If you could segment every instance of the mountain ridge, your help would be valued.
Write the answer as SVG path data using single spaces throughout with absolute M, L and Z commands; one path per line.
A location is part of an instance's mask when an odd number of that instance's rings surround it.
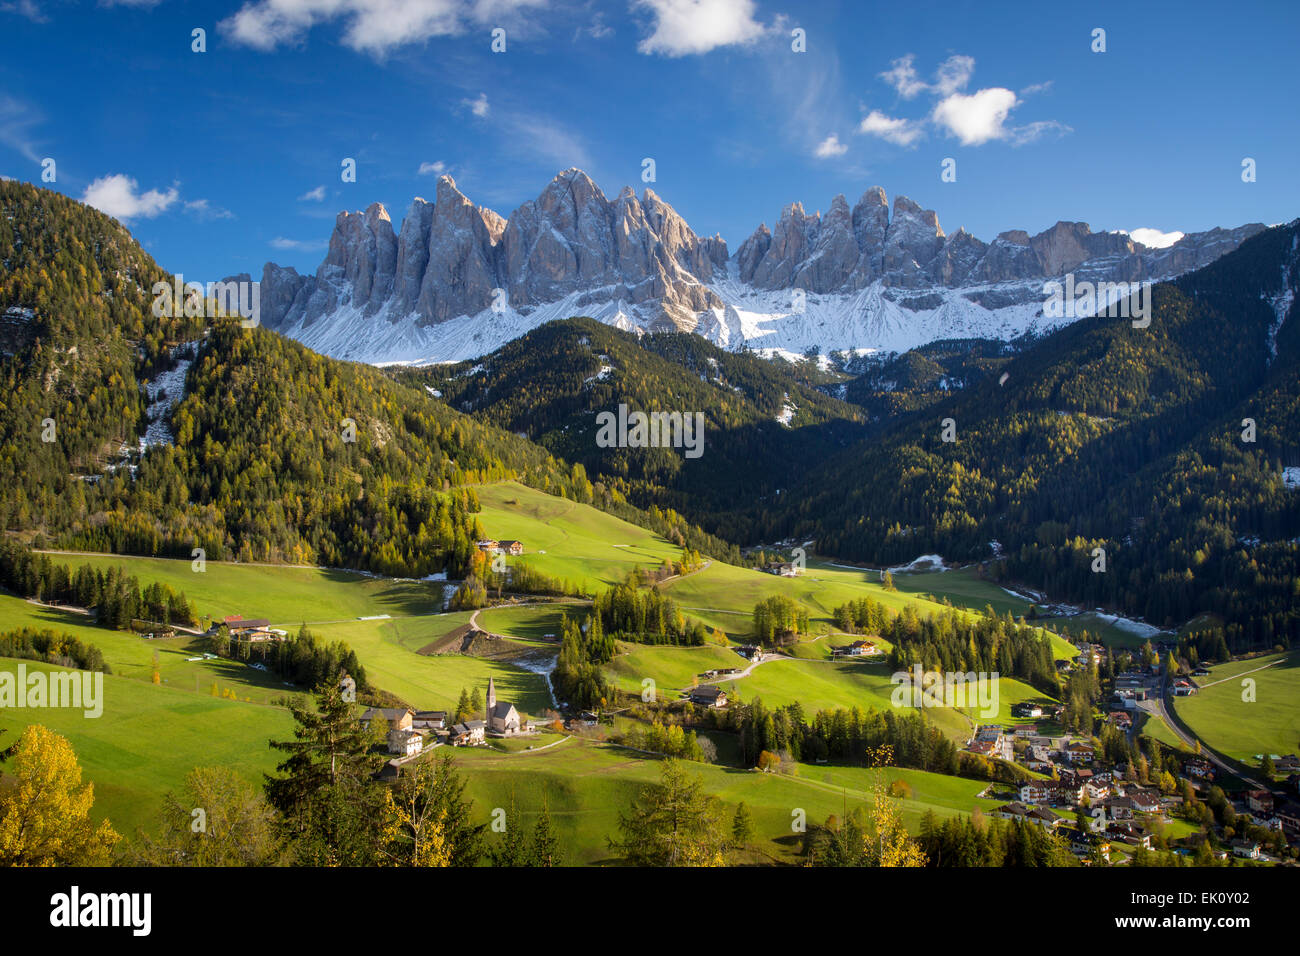
M 721 236 L 701 237 L 655 190 L 624 187 L 612 200 L 581 170 L 570 167 L 507 217 L 472 202 L 446 174 L 439 178 L 433 203 L 415 198 L 397 232 L 383 204 L 338 214 L 326 257 L 313 275 L 267 262 L 262 275 L 265 324 L 329 355 L 377 363 L 460 360 L 483 354 L 552 319 L 580 313 L 628 330 L 695 332 L 724 347 L 903 350 L 939 338 L 973 337 L 1005 339 L 1054 327 L 1041 313 L 1041 281 L 1071 271 L 1091 281 L 1136 282 L 1168 278 L 1207 264 L 1265 227 L 1257 223 L 1190 234 L 1164 249 L 1152 249 L 1119 232 L 1093 232 L 1087 223 L 1061 221 L 1036 235 L 1008 229 L 986 244 L 963 229 L 946 235 L 936 214 L 903 195 L 894 197 L 892 216 L 884 188 L 872 185 L 852 208 L 840 193 L 825 212 L 806 213 L 801 202 L 787 203 L 771 229 L 761 223 L 732 255 Z

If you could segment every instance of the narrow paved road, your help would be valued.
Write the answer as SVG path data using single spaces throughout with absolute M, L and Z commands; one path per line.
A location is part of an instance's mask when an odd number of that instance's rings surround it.
M 1163 719 L 1166 725 L 1181 741 L 1194 751 L 1200 746 L 1199 754 L 1222 771 L 1243 780 L 1246 784 L 1255 789 L 1265 789 L 1278 794 L 1284 793 L 1273 784 L 1264 782 L 1228 763 L 1202 740 L 1184 728 L 1175 717 L 1168 705 L 1167 698 L 1170 689 L 1167 669 L 1162 669 L 1162 677 L 1159 693 L 1154 703 L 1154 712 Z

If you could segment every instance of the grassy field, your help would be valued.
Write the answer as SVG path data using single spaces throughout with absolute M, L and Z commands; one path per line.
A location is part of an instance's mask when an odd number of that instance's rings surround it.
M 356 651 L 371 684 L 393 693 L 417 709 L 455 709 L 462 688 L 472 690 L 475 685 L 484 693 L 489 677 L 494 678 L 500 699 L 513 703 L 523 713 L 536 717 L 552 704 L 544 677 L 510 664 L 474 657 L 455 655 L 425 656 L 413 652 L 412 647 L 421 646 L 451 630 L 438 617 L 397 621 L 357 621 L 319 626 L 313 630 L 329 641 L 344 640 Z
M 1190 698 L 1175 698 L 1172 705 L 1181 719 L 1208 745 L 1251 766 L 1257 766 L 1256 754 L 1295 754 L 1300 747 L 1300 655 L 1294 652 L 1228 663 L 1211 668 L 1209 677 L 1196 679 L 1202 689 Z M 1247 678 L 1255 680 L 1255 701 L 1243 701 L 1242 681 Z
M 95 818 L 108 817 L 120 833 L 133 835 L 137 826 L 153 831 L 163 796 L 170 790 L 179 792 L 186 774 L 196 766 L 227 766 L 260 788 L 263 773 L 271 771 L 280 758 L 268 746 L 269 739 L 291 739 L 292 721 L 285 709 L 220 699 L 189 691 L 111 675 L 104 678 L 104 709 L 100 718 L 87 718 L 82 710 L 44 708 L 39 710 L 7 709 L 0 716 L 4 746 L 11 744 L 28 724 L 39 723 L 70 739 L 83 769 L 83 779 L 95 783 Z M 61 670 L 52 666 L 26 661 L 27 672 Z M 0 670 L 16 673 L 18 661 L 0 658 Z
M 974 569 L 939 573 L 897 574 L 895 591 L 885 591 L 878 572 L 811 559 L 805 573 L 792 580 L 715 561 L 708 568 L 663 585 L 686 613 L 740 641 L 749 638 L 753 606 L 771 595 L 786 594 L 806 606 L 813 621 L 829 624 L 834 607 L 868 595 L 896 612 L 911 602 L 923 614 L 941 612 L 945 597 L 955 606 L 981 612 L 989 604 L 999 613 L 1025 614 L 1030 604 L 979 578 Z M 665 558 L 678 559 L 681 550 L 651 533 L 583 504 L 553 497 L 510 481 L 478 488 L 484 526 L 493 537 L 522 540 L 527 551 L 522 561 L 544 573 L 576 582 L 595 592 L 622 580 L 637 567 L 658 567 Z M 1064 641 L 1057 644 L 1060 657 L 1070 653 Z
M 1144 713 L 1139 731 L 1142 735 L 1150 737 L 1176 750 L 1185 751 L 1186 747 L 1174 733 L 1163 719 L 1157 716 Z
M 612 862 L 605 837 L 617 835 L 617 819 L 642 787 L 659 779 L 659 760 L 632 752 L 573 738 L 547 750 L 506 755 L 477 749 L 456 752 L 456 767 L 466 775 L 476 815 L 486 820 L 494 807 L 507 807 L 512 789 L 522 825 L 531 828 L 544 801 L 570 864 Z M 753 814 L 756 857 L 796 863 L 799 841 L 791 826 L 797 811 L 802 811 L 809 823 L 822 823 L 831 813 L 842 816 L 846 808 L 866 807 L 875 771 L 862 768 L 800 765 L 799 776 L 791 777 L 692 763 L 689 771 L 703 779 L 706 790 L 724 802 L 728 817 L 742 799 Z M 915 830 L 927 808 L 942 817 L 997 805 L 977 797 L 986 783 L 891 767 L 886 779 L 905 779 L 913 792 L 902 804 L 904 822 Z
M 646 530 L 591 507 L 549 495 L 513 482 L 478 487 L 482 524 L 497 539 L 518 539 L 526 546 L 525 562 L 543 573 L 576 583 L 594 592 L 625 579 L 628 573 L 639 567 L 652 568 L 661 565 L 665 558 L 676 560 L 681 550 Z
M 41 717 L 72 740 L 99 792 L 101 808 L 125 831 L 150 822 L 163 792 L 177 788 L 191 767 L 210 764 L 231 765 L 254 781 L 275 761 L 265 741 L 289 734 L 289 715 L 268 704 L 290 689 L 268 675 L 236 662 L 204 659 L 196 638 L 155 641 L 89 626 L 84 617 L 0 593 L 0 629 L 32 625 L 67 631 L 101 648 L 111 668 L 109 710 L 99 722 L 51 710 Z M 396 581 L 325 569 L 211 563 L 199 574 L 184 560 L 62 555 L 67 565 L 122 566 L 143 584 L 158 580 L 185 592 L 201 617 L 266 617 L 287 628 L 306 622 L 324 640 L 345 640 L 357 653 L 371 683 L 420 708 L 453 709 L 462 691 L 496 680 L 499 696 L 535 718 L 551 706 L 544 676 L 516 665 L 454 654 L 424 656 L 418 652 L 469 622 L 470 612 L 442 613 L 442 586 L 434 582 Z M 502 806 L 512 785 L 525 817 L 549 800 L 561 837 L 574 848 L 575 863 L 605 860 L 604 838 L 615 831 L 617 811 L 658 774 L 657 761 L 582 741 L 566 740 L 544 750 L 478 750 L 458 755 L 484 817 L 491 807 Z M 749 636 L 752 605 L 771 594 L 788 594 L 808 608 L 816 634 L 824 634 L 834 606 L 868 595 L 895 611 L 912 602 L 922 614 L 942 611 L 944 597 L 959 607 L 1019 614 L 1029 607 L 970 571 L 897 576 L 898 591 L 885 591 L 874 572 L 815 561 L 795 580 L 719 563 L 664 585 L 685 611 L 742 642 Z M 481 487 L 484 526 L 496 537 L 523 540 L 528 564 L 596 591 L 623 579 L 634 567 L 653 567 L 681 552 L 662 538 L 593 509 L 513 484 Z M 762 857 L 791 860 L 790 812 L 801 807 L 814 822 L 866 798 L 872 772 L 854 768 L 801 766 L 797 778 L 700 765 L 709 790 L 732 805 L 744 799 L 754 813 Z M 723 685 L 747 701 L 760 696 L 772 707 L 799 700 L 807 712 L 836 707 L 888 708 L 893 687 L 884 663 L 826 663 L 830 643 L 846 643 L 851 637 L 830 634 L 796 647 L 797 659 L 763 664 L 748 678 Z M 648 676 L 666 693 L 690 686 L 695 675 L 709 669 L 746 666 L 728 647 L 680 648 L 622 644 L 608 674 L 623 689 L 639 692 Z M 547 652 L 567 607 L 553 603 L 484 609 L 478 625 Z M 965 812 L 979 804 L 980 783 L 910 771 L 889 771 L 908 780 L 914 792 L 903 808 L 912 825 L 929 806 L 942 814 Z M 958 740 L 969 736 L 971 721 L 960 712 L 938 709 L 927 712 L 940 728 Z M 1004 678 L 999 719 L 1010 724 L 1009 705 L 1037 693 Z M 236 691 L 236 702 L 213 697 L 212 684 Z M 735 750 L 734 738 L 719 740 L 719 753 Z M 3 723 L 11 734 L 23 726 L 6 714 Z M 1055 638 L 1058 656 L 1073 656 L 1069 646 Z
M 102 569 L 117 565 L 136 577 L 142 586 L 155 580 L 187 594 L 201 619 L 239 614 L 247 618 L 269 618 L 274 625 L 286 626 L 352 619 L 361 616 L 388 614 L 394 616 L 437 613 L 442 610 L 442 586 L 438 583 L 377 578 L 355 572 L 304 567 L 248 565 L 207 561 L 205 572 L 194 572 L 188 560 L 125 557 L 120 555 L 88 556 L 69 554 L 51 554 L 51 559 L 75 568 L 83 564 Z
M 614 659 L 606 669 L 620 690 L 636 694 L 641 694 L 645 678 L 654 680 L 658 690 L 671 698 L 677 695 L 673 692 L 691 687 L 695 676 L 707 670 L 747 666 L 747 662 L 732 650 L 716 646 L 690 647 L 656 646 L 620 642 Z

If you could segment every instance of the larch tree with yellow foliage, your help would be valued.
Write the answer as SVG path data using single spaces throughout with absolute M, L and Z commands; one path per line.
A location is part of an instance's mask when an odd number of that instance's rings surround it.
M 67 739 L 37 724 L 27 727 L 12 752 L 5 775 L 12 778 L 8 786 L 0 786 L 0 866 L 105 866 L 111 864 L 111 851 L 120 838 L 106 819 L 97 828 L 90 817 L 94 801 L 93 784 L 81 785 L 82 772 L 75 752 Z
M 881 867 L 924 867 L 927 861 L 925 853 L 903 826 L 899 801 L 891 796 L 886 782 L 884 768 L 892 764 L 892 746 L 884 745 L 879 748 L 868 750 L 868 759 L 878 770 L 872 789 L 872 804 L 869 822 L 864 840 L 865 865 Z

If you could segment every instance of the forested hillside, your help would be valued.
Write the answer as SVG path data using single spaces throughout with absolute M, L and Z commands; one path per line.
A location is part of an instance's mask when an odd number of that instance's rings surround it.
M 848 446 L 862 434 L 866 416 L 857 407 L 821 393 L 791 364 L 725 351 L 690 333 L 637 336 L 588 319 L 579 318 L 545 324 L 478 361 L 397 373 L 439 391 L 448 404 L 483 420 L 524 434 L 566 460 L 582 464 L 590 477 L 598 478 L 642 506 L 667 505 L 691 513 L 708 528 L 714 512 L 730 510 L 737 501 L 769 500 L 796 481 L 809 464 Z M 699 459 L 686 458 L 679 448 L 602 448 L 597 445 L 596 412 L 616 409 L 621 402 L 633 410 L 704 413 L 706 439 Z
M 0 254 L 7 267 L 0 300 L 7 322 L 0 370 L 6 387 L 0 399 L 0 522 L 23 540 L 60 547 L 189 557 L 198 547 L 210 558 L 315 563 L 403 575 L 466 571 L 478 536 L 474 484 L 513 476 L 548 492 L 590 500 L 710 552 L 729 550 L 671 513 L 642 514 L 532 442 L 472 419 L 375 368 L 328 359 L 263 328 L 243 328 L 234 318 L 161 320 L 151 313 L 153 282 L 170 280 L 114 220 L 64 197 L 23 184 L 0 183 L 4 210 Z M 167 438 L 140 447 L 149 422 L 145 384 L 181 358 L 189 362 L 181 395 L 155 409 Z
M 849 559 L 894 563 L 935 551 L 957 561 L 989 559 L 998 545 L 1006 555 L 997 571 L 1043 588 L 1053 595 L 1125 609 L 1160 625 L 1178 624 L 1207 611 L 1225 624 L 1228 645 L 1235 650 L 1292 642 L 1300 625 L 1300 494 L 1284 481 L 1284 468 L 1300 465 L 1300 334 L 1286 290 L 1300 287 L 1297 246 L 1298 223 L 1264 232 L 1210 267 L 1155 288 L 1151 327 L 1136 330 L 1126 318 L 1081 320 L 1030 348 L 1004 366 L 1005 385 L 992 377 L 898 421 L 882 435 L 813 467 L 777 512 L 752 508 L 731 533 L 762 540 L 784 535 L 815 537 L 821 550 Z M 1095 548 L 1105 549 L 1105 572 L 1094 571 Z M 943 441 L 943 420 L 951 418 L 955 442 Z

